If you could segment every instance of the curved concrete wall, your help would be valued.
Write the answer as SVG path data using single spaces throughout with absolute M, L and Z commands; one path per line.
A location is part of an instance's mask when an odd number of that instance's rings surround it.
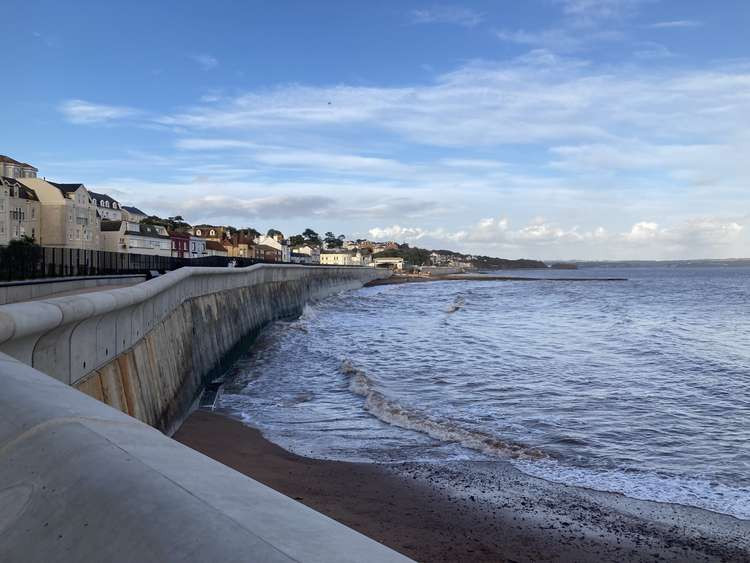
M 172 440 L 160 432 L 0 352 L 0 561 L 61 561 L 161 562 L 248 561 L 375 562 L 408 561 L 397 553 L 275 491 Z
M 290 265 L 257 265 L 246 268 L 183 268 L 137 286 L 4 306 L 0 307 L 0 350 L 49 375 L 166 432 L 172 430 L 196 399 L 204 379 L 221 368 L 223 358 L 244 338 L 272 320 L 299 312 L 306 302 L 343 290 L 358 287 L 370 280 L 389 275 L 386 271 L 371 268 L 317 267 Z
M 0 561 L 109 561 L 178 562 L 231 561 L 392 562 L 409 560 L 368 538 L 179 443 L 121 411 L 142 408 L 136 414 L 160 427 L 170 415 L 158 407 L 175 403 L 180 389 L 193 387 L 201 378 L 170 379 L 173 375 L 207 368 L 240 338 L 240 332 L 253 329 L 300 306 L 305 301 L 358 285 L 384 273 L 367 269 L 257 266 L 245 269 L 183 269 L 134 287 L 0 307 L 0 343 L 13 357 L 0 352 Z M 71 387 L 95 387 L 94 382 L 111 397 L 119 396 L 119 411 Z M 208 339 L 193 329 L 197 327 L 220 334 Z M 132 372 L 136 371 L 128 391 L 122 386 Z M 30 366 L 44 367 L 50 376 Z
M 146 275 L 113 275 L 111 276 L 95 276 L 60 278 L 52 278 L 0 283 L 0 305 L 25 301 L 47 297 L 57 294 L 86 290 L 94 290 L 101 287 L 110 286 L 122 286 L 131 285 L 145 281 Z

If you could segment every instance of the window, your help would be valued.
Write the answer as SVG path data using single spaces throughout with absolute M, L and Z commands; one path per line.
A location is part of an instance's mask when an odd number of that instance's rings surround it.
M 210 230 L 210 236 L 215 236 L 215 230 L 211 229 L 213 230 Z
M 196 229 L 196 234 L 197 236 L 201 236 L 202 232 L 199 228 L 197 231 Z

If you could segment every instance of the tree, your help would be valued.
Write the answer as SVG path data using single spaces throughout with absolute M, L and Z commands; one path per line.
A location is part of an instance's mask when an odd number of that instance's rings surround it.
M 169 232 L 187 232 L 191 227 L 188 223 L 184 221 L 183 217 L 179 215 L 163 219 L 157 216 L 153 215 L 142 220 L 142 223 L 149 225 L 156 225 L 165 227 Z
M 343 242 L 345 239 L 344 235 L 335 236 L 334 233 L 329 231 L 325 233 L 324 241 L 328 249 L 329 248 L 340 248 L 343 246 Z
M 283 233 L 276 229 L 272 228 L 267 231 L 267 232 L 266 236 L 271 237 L 281 236 L 283 239 Z
M 306 242 L 304 236 L 300 234 L 298 234 L 290 237 L 290 244 L 293 248 L 294 247 L 304 246 Z
M 320 237 L 315 231 L 308 227 L 302 234 L 305 240 L 305 243 L 314 246 L 321 246 L 322 242 Z

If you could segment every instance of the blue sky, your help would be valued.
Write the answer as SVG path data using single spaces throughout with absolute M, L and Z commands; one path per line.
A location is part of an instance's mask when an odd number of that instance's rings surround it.
M 565 258 L 679 258 L 748 256 L 750 237 L 750 41 L 750 2 L 678 0 L 542 0 L 451 3 L 369 2 L 39 2 L 5 1 L 5 13 L 15 15 L 0 23 L 0 44 L 5 55 L 0 152 L 36 165 L 43 176 L 62 181 L 77 181 L 159 215 L 182 214 L 188 220 L 297 232 L 310 225 L 316 230 L 508 257 Z

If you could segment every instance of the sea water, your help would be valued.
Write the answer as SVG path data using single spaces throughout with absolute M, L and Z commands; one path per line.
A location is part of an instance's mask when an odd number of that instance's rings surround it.
M 221 405 L 262 430 L 267 438 L 298 454 L 320 458 L 385 463 L 406 461 L 507 460 L 526 473 L 554 481 L 621 493 L 636 498 L 686 504 L 750 519 L 750 267 L 633 267 L 629 268 L 587 268 L 576 271 L 502 272 L 510 275 L 556 277 L 624 277 L 628 281 L 451 281 L 373 287 L 342 293 L 307 307 L 299 319 L 273 324 L 229 373 Z

